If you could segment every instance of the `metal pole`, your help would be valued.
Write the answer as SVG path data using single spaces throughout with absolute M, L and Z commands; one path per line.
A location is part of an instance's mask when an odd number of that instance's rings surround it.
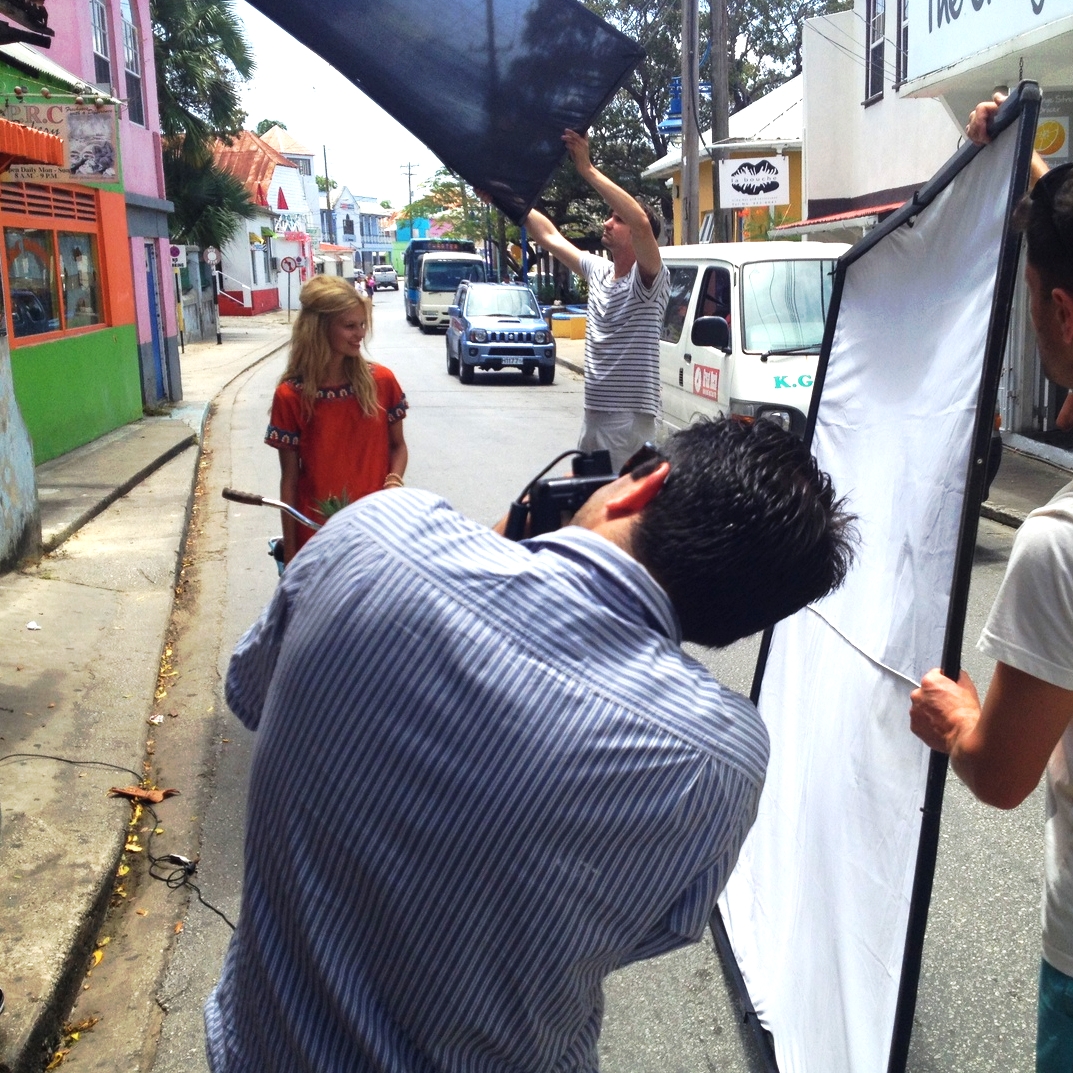
M 681 243 L 696 244 L 699 236 L 699 137 L 697 107 L 699 90 L 698 23 L 698 0 L 682 0 L 682 171 L 680 193 L 681 215 Z
M 331 189 L 327 161 L 326 146 L 322 146 L 323 153 L 325 176 L 325 191 L 328 221 L 328 233 L 330 242 L 334 245 L 336 240 L 335 235 L 335 227 L 334 214 L 332 210 L 330 191 Z
M 716 144 L 729 138 L 729 49 L 726 0 L 711 0 L 711 66 L 710 70 L 712 113 L 712 143 Z M 718 163 L 723 152 L 712 149 L 712 199 L 714 218 L 713 241 L 731 241 L 731 233 L 733 210 L 720 208 Z
M 293 273 L 291 272 L 287 272 L 287 322 L 289 325 L 291 317 L 291 281 Z
M 181 353 L 185 353 L 185 344 L 184 335 L 185 327 L 182 302 L 182 294 L 180 274 L 180 268 L 176 265 L 173 270 L 175 279 L 177 307 L 177 324 L 178 328 L 180 349 Z
M 222 289 L 222 281 L 218 276 L 218 271 L 214 265 L 212 271 L 213 296 L 214 316 L 216 332 L 216 339 L 217 345 L 222 345 L 222 336 L 220 323 L 219 300 L 219 294 Z

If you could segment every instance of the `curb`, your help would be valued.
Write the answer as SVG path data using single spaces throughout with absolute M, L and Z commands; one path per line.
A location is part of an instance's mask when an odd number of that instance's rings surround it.
M 1020 527 L 1027 517 L 1026 513 L 1002 506 L 989 500 L 981 505 L 980 516 L 1015 529 Z
M 584 375 L 584 366 L 561 356 L 556 353 L 556 364 L 561 366 L 579 375 Z
M 109 492 L 65 526 L 43 537 L 42 542 L 42 555 L 46 555 L 54 551 L 75 533 L 114 502 L 123 496 L 153 473 L 190 446 L 198 442 L 197 433 L 192 432 L 150 462 L 130 478 Z
M 71 947 L 66 951 L 61 968 L 47 994 L 41 996 L 37 1014 L 29 1026 L 16 1054 L 0 1055 L 0 1072 L 33 1073 L 48 1062 L 67 1016 L 76 998 L 98 936 L 106 918 L 116 871 L 123 852 L 128 819 L 126 814 L 114 833 L 114 849 L 109 856 L 110 864 L 97 879 L 88 903 L 79 912 L 80 918 Z M 190 446 L 194 447 L 185 512 L 176 549 L 175 570 L 170 582 L 171 598 L 161 624 L 161 649 L 165 643 L 175 607 L 175 591 L 183 565 L 183 552 L 189 535 L 202 455 L 205 427 L 215 409 L 214 398 L 244 373 L 290 344 L 290 337 L 252 354 L 250 362 L 216 389 L 213 399 L 187 407 L 191 428 L 190 433 L 148 462 L 133 475 L 80 514 L 77 519 L 51 534 L 43 545 L 43 555 L 52 552 L 77 531 Z

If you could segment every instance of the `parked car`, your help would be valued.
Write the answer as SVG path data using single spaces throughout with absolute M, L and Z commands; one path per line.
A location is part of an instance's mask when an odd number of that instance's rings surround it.
M 475 369 L 494 370 L 517 367 L 525 377 L 537 372 L 541 384 L 553 384 L 555 373 L 555 343 L 531 289 L 524 285 L 463 281 L 457 290 L 454 303 L 448 308 L 449 320 L 446 333 L 447 372 L 458 376 L 463 384 L 473 383 Z
M 398 276 L 393 266 L 389 264 L 379 264 L 373 266 L 372 273 L 376 290 L 389 288 L 397 291 L 399 288 Z

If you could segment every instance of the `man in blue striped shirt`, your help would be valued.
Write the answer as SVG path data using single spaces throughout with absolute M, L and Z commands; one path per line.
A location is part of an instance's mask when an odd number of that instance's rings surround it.
M 462 517 L 433 495 L 406 489 L 377 493 L 336 515 L 289 566 L 271 603 L 236 648 L 227 677 L 227 701 L 245 725 L 258 730 L 249 793 L 243 910 L 218 986 L 206 1005 L 208 1052 L 214 1073 L 310 1070 L 499 1073 L 596 1070 L 604 975 L 621 966 L 699 939 L 756 812 L 769 748 L 757 711 L 680 650 L 681 639 L 722 645 L 772 623 L 840 584 L 850 557 L 847 517 L 801 442 L 772 425 L 716 423 L 689 428 L 671 439 L 664 453 L 597 491 L 568 528 L 517 545 Z

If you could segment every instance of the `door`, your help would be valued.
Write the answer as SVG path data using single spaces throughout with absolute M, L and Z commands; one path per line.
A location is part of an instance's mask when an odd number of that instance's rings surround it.
M 170 398 L 170 386 L 166 360 L 165 337 L 162 316 L 163 308 L 159 266 L 155 243 L 145 242 L 147 284 L 153 363 L 154 383 L 156 394 L 155 402 Z

